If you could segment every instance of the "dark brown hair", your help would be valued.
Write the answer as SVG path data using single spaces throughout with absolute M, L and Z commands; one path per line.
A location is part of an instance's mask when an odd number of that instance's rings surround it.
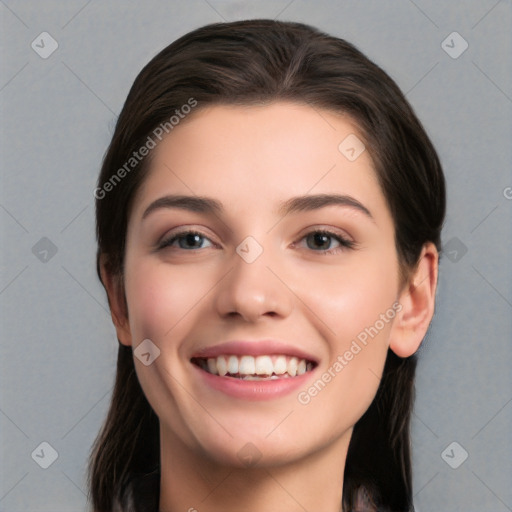
M 284 100 L 297 102 L 347 115 L 355 122 L 374 163 L 379 182 L 394 220 L 396 248 L 404 281 L 417 263 L 424 243 L 432 242 L 441 250 L 440 235 L 445 213 L 445 180 L 436 151 L 408 102 L 392 79 L 351 44 L 303 24 L 268 20 L 249 20 L 208 25 L 186 34 L 165 48 L 148 63 L 136 78 L 120 115 L 99 176 L 96 203 L 99 276 L 100 259 L 108 272 L 122 283 L 126 232 L 131 204 L 147 170 L 148 157 L 128 168 L 126 163 L 156 129 L 192 98 L 198 104 L 196 111 L 211 104 L 252 105 Z M 401 359 L 389 349 L 380 386 L 370 407 L 355 425 L 347 456 L 343 486 L 343 511 L 351 510 L 358 489 L 364 487 L 381 511 L 413 511 L 410 436 L 409 429 L 414 397 L 415 355 Z M 128 497 L 132 477 L 155 471 L 159 464 L 159 421 L 144 395 L 135 373 L 131 348 L 120 344 L 115 385 L 108 415 L 92 449 L 89 464 L 89 487 L 94 511 L 132 510 Z M 124 166 L 123 179 L 112 182 L 112 177 Z

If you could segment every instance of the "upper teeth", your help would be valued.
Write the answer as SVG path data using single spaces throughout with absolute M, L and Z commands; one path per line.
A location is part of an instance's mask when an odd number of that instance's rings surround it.
M 266 376 L 279 375 L 294 376 L 303 374 L 307 371 L 312 369 L 312 364 L 305 359 L 301 359 L 284 355 L 263 355 L 255 357 L 248 355 L 239 356 L 233 355 L 225 355 L 214 358 L 200 359 L 199 362 L 202 368 L 213 374 L 223 376 L 228 374 L 244 376 L 251 375 Z

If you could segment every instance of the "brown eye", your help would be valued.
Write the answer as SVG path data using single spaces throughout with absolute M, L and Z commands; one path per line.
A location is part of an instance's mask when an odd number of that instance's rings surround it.
M 307 234 L 304 238 L 306 241 L 308 248 L 320 253 L 328 254 L 341 252 L 346 249 L 352 249 L 355 245 L 354 241 L 349 240 L 334 232 L 323 230 L 316 230 Z
M 311 241 L 311 245 L 308 244 L 309 248 L 317 248 L 323 250 L 329 249 L 333 238 L 329 235 L 324 233 L 318 232 L 309 234 L 306 238 Z M 314 247 L 310 246 L 313 245 Z

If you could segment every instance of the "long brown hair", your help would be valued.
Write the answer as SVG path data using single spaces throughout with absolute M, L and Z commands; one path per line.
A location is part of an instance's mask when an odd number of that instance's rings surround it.
M 148 168 L 148 157 L 126 166 L 132 156 L 158 128 L 192 99 L 198 104 L 197 109 L 214 104 L 260 104 L 280 100 L 289 100 L 348 115 L 356 122 L 375 166 L 379 181 L 394 220 L 396 248 L 404 280 L 417 262 L 424 244 L 430 241 L 441 251 L 440 235 L 445 213 L 445 180 L 438 156 L 424 129 L 395 82 L 379 67 L 348 42 L 299 23 L 264 20 L 248 20 L 208 25 L 186 34 L 165 48 L 146 65 L 135 80 L 120 115 L 99 176 L 96 200 L 98 275 L 101 260 L 110 274 L 122 282 L 126 231 L 131 204 Z M 343 486 L 343 511 L 353 508 L 356 493 L 363 486 L 381 511 L 413 511 L 410 436 L 409 428 L 414 399 L 414 379 L 417 357 L 400 358 L 389 349 L 379 388 L 370 407 L 355 425 L 347 456 Z M 135 371 L 131 347 L 119 345 L 116 380 L 108 416 L 92 448 L 89 463 L 89 488 L 94 511 L 131 510 L 128 497 L 132 476 L 153 472 L 159 467 L 159 423 L 139 384 Z

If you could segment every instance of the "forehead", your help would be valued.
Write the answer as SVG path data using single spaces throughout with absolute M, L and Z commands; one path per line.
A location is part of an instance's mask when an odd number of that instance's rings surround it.
M 268 209 L 269 202 L 276 202 L 290 196 L 312 193 L 347 193 L 373 204 L 374 208 L 387 208 L 377 180 L 372 159 L 362 143 L 362 136 L 356 123 L 347 116 L 297 103 L 278 102 L 269 105 L 249 106 L 215 105 L 198 110 L 173 129 L 153 151 L 150 168 L 136 199 L 134 207 L 139 209 L 159 195 L 173 193 L 215 196 L 227 205 L 235 206 L 240 213 L 249 213 L 250 208 Z

